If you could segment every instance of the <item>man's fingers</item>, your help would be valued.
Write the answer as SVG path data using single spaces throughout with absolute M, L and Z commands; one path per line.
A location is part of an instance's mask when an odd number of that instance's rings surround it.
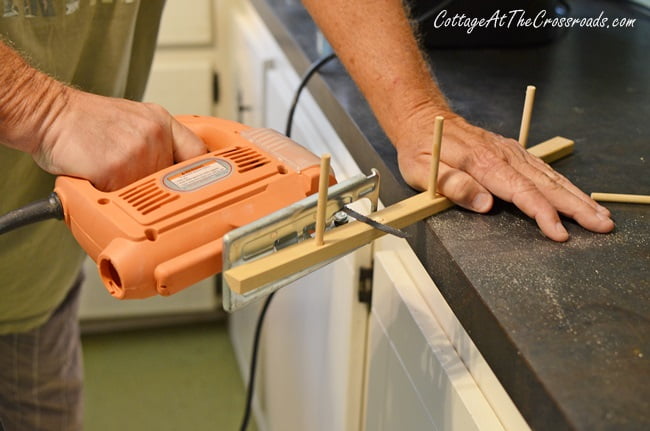
M 438 188 L 437 192 L 445 196 L 458 205 L 476 212 L 484 213 L 490 210 L 493 204 L 493 198 L 489 191 L 479 184 L 476 180 L 466 173 L 457 169 L 451 167 L 444 162 L 440 162 L 438 173 Z M 428 186 L 428 180 L 430 173 L 430 162 L 431 154 L 426 153 L 422 153 L 415 157 L 406 157 L 400 158 L 400 170 L 406 181 L 413 187 L 420 190 L 425 190 Z
M 452 168 L 443 163 L 440 163 L 438 180 L 439 192 L 461 207 L 477 212 L 482 213 L 488 212 L 492 208 L 493 200 L 491 193 L 482 186 L 474 179 L 469 175 L 457 169 Z
M 512 202 L 525 213 L 535 219 L 540 228 L 548 237 L 557 241 L 563 241 L 569 238 L 559 219 L 558 212 L 573 218 L 581 225 L 590 230 L 603 233 L 611 231 L 614 225 L 606 211 L 599 210 L 599 206 L 586 197 L 581 196 L 583 193 L 562 176 L 551 170 L 546 165 L 528 161 L 523 161 L 519 163 L 508 163 L 504 161 L 494 161 L 490 174 L 483 176 L 483 184 L 495 195 L 505 200 Z
M 612 215 L 606 207 L 600 205 L 564 176 L 559 173 L 546 163 L 540 159 L 529 154 L 528 157 L 530 164 L 538 169 L 552 181 L 559 183 L 565 189 L 571 193 L 586 205 L 595 211 L 608 217 Z
M 555 206 L 545 196 L 551 188 L 555 188 L 557 192 L 562 186 L 545 177 L 547 181 L 546 190 L 542 191 L 531 177 L 531 171 L 525 175 L 514 166 L 523 166 L 522 155 L 515 153 L 507 157 L 504 153 L 501 157 L 489 150 L 476 153 L 481 155 L 480 160 L 476 160 L 475 163 L 466 163 L 469 173 L 475 176 L 485 188 L 498 197 L 514 204 L 528 216 L 535 219 L 542 232 L 548 237 L 556 241 L 564 241 L 568 240 L 568 234 L 562 225 Z M 538 176 L 537 181 L 545 175 L 536 170 L 534 174 Z
M 173 143 L 173 149 L 174 161 L 178 162 L 182 161 L 205 154 L 207 150 L 205 143 L 200 138 L 184 125 L 172 118 L 171 127 Z
M 534 218 L 541 231 L 549 238 L 555 241 L 562 242 L 568 240 L 569 235 L 563 225 L 555 208 L 535 186 L 531 182 L 531 187 L 513 193 L 511 199 L 505 199 L 514 203 L 519 209 L 530 217 Z
M 582 226 L 594 232 L 605 233 L 610 231 L 614 228 L 614 224 L 607 209 L 599 205 L 563 176 L 538 159 L 530 156 L 531 160 L 522 165 L 514 165 L 515 169 L 520 169 L 522 174 L 529 178 L 557 211 L 575 220 Z

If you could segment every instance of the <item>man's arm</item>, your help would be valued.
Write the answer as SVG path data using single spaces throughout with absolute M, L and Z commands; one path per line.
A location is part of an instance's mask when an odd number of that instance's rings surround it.
M 599 205 L 562 176 L 540 160 L 530 155 L 515 141 L 473 126 L 452 111 L 431 75 L 410 28 L 401 0 L 332 0 L 325 2 L 317 0 L 303 0 L 304 4 L 331 44 L 348 71 L 368 101 L 381 126 L 397 149 L 400 171 L 407 182 L 418 190 L 426 187 L 430 160 L 434 118 L 438 115 L 446 117 L 439 175 L 439 191 L 460 206 L 480 212 L 489 211 L 493 203 L 492 194 L 513 203 L 535 220 L 544 234 L 553 240 L 564 241 L 569 237 L 561 223 L 558 212 L 573 218 L 584 227 L 595 232 L 610 232 L 614 226 L 607 209 Z
M 26 63 L 20 55 L 0 40 L 0 144 L 31 154 L 36 162 L 45 170 L 53 174 L 62 174 L 89 179 L 97 188 L 108 191 L 114 190 L 178 161 L 199 155 L 206 151 L 201 140 L 170 116 L 168 112 L 156 105 L 94 95 L 71 88 L 38 71 Z

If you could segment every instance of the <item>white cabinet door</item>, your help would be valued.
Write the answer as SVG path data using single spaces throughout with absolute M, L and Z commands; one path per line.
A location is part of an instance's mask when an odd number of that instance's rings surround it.
M 232 5 L 229 17 L 221 17 L 224 21 L 223 27 L 230 30 L 225 37 L 228 44 L 227 50 L 229 58 L 224 68 L 226 72 L 223 88 L 224 97 L 228 98 L 224 103 L 225 107 L 224 112 L 235 120 L 253 127 L 262 127 L 266 125 L 264 105 L 266 78 L 266 72 L 274 66 L 274 58 L 277 48 L 273 43 L 270 35 L 257 15 L 251 12 L 251 8 L 245 3 Z
M 367 322 L 367 307 L 357 301 L 356 296 L 359 262 L 353 254 L 295 283 L 279 292 L 269 310 L 268 319 L 265 329 L 263 357 L 263 380 L 261 398 L 268 430 L 286 431 L 295 430 L 358 430 L 360 420 L 363 367 L 365 359 L 365 337 Z

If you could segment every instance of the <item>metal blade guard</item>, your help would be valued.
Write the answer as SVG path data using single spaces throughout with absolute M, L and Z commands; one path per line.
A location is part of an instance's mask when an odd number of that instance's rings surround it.
M 223 238 L 223 272 L 235 267 L 249 263 L 276 251 L 313 237 L 315 226 L 317 201 L 318 195 L 314 194 L 289 206 L 227 233 Z M 328 188 L 328 199 L 326 207 L 327 229 L 335 228 L 334 217 L 343 207 L 366 197 L 370 202 L 372 212 L 376 211 L 379 197 L 379 174 L 374 168 L 369 176 L 359 175 Z M 234 311 L 271 293 L 335 260 L 335 258 L 317 264 L 284 278 L 279 279 L 248 292 L 238 292 L 231 289 L 223 277 L 223 308 L 227 311 Z

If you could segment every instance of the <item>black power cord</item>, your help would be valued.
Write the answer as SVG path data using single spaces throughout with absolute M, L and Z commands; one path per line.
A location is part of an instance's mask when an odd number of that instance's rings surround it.
M 61 202 L 56 193 L 52 192 L 48 197 L 31 203 L 21 208 L 12 211 L 4 215 L 0 216 L 0 234 L 1 234 L 26 225 L 54 218 L 60 220 L 64 218 L 64 211 Z
M 249 377 L 245 410 L 240 429 L 242 431 L 246 430 L 251 417 L 257 361 L 263 323 L 270 304 L 276 292 L 272 292 L 265 300 L 257 321 L 254 337 L 252 354 L 249 373 Z M 288 114 L 287 122 L 285 130 L 285 135 L 290 138 L 291 134 L 293 119 L 300 95 L 313 75 L 322 67 L 336 56 L 333 52 L 320 58 L 313 62 L 303 76 L 299 85 L 294 95 Z
M 293 119 L 300 95 L 314 74 L 327 63 L 336 57 L 335 53 L 331 53 L 323 56 L 312 63 L 301 79 L 301 81 L 294 95 L 288 114 L 285 130 L 285 134 L 287 137 L 291 137 Z

